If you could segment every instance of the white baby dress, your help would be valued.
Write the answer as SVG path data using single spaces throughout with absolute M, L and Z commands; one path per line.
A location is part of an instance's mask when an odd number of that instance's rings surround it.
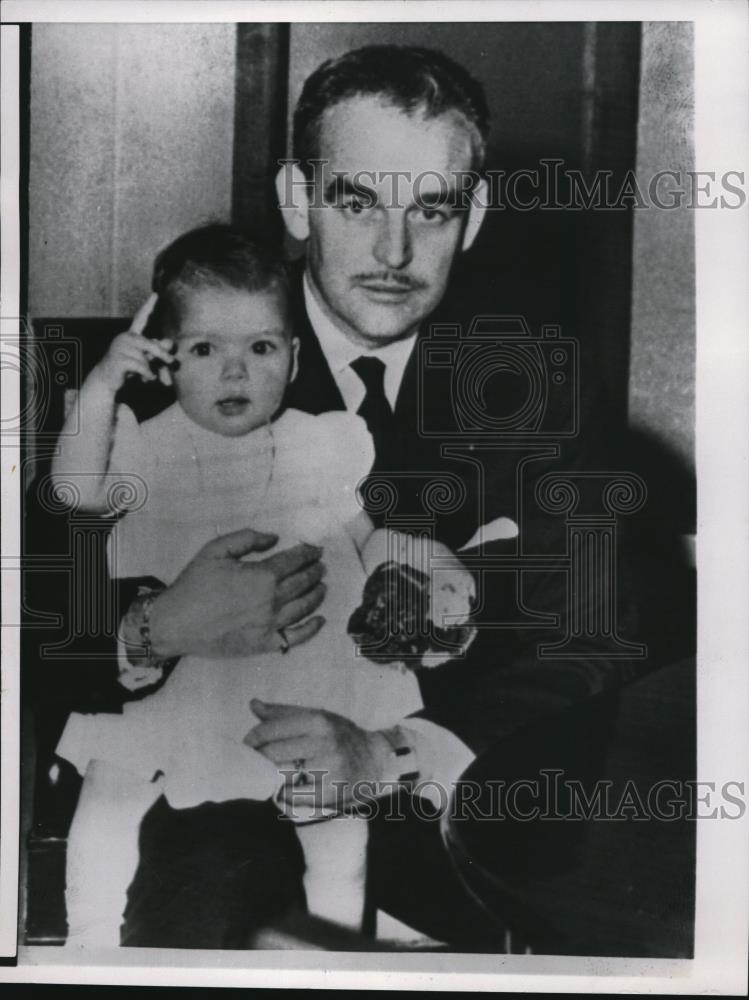
M 342 411 L 315 416 L 289 409 L 274 422 L 241 437 L 225 437 L 197 426 L 177 404 L 139 426 L 129 409 L 120 406 L 109 470 L 121 474 L 119 503 L 128 510 L 113 530 L 109 556 L 114 578 L 153 576 L 169 585 L 203 545 L 218 535 L 250 527 L 279 535 L 276 549 L 248 557 L 260 559 L 302 541 L 323 546 L 327 592 L 320 610 L 327 622 L 314 638 L 288 651 L 222 660 L 183 656 L 160 691 L 125 705 L 122 714 L 71 715 L 57 751 L 84 773 L 91 759 L 106 759 L 151 780 L 156 772 L 164 772 L 165 794 L 174 807 L 183 808 L 207 801 L 270 797 L 280 785 L 277 768 L 241 740 L 258 721 L 248 706 L 251 698 L 323 709 L 342 715 L 370 731 L 391 726 L 423 706 L 415 676 L 391 665 L 377 665 L 358 655 L 345 626 L 361 598 L 365 575 L 356 547 L 343 526 L 359 512 L 355 486 L 371 469 L 374 445 L 362 419 Z

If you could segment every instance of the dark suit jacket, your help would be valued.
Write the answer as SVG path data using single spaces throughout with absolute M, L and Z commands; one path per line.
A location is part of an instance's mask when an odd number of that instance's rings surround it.
M 509 733 L 592 694 L 617 686 L 632 674 L 634 665 L 593 638 L 577 644 L 586 656 L 580 659 L 538 657 L 539 643 L 552 643 L 565 635 L 576 596 L 569 592 L 564 569 L 550 565 L 567 551 L 567 522 L 539 507 L 534 488 L 546 474 L 617 471 L 615 439 L 607 425 L 600 401 L 576 385 L 572 359 L 562 391 L 551 380 L 554 372 L 549 343 L 540 346 L 512 318 L 496 317 L 482 322 L 498 334 L 470 333 L 475 315 L 455 294 L 424 324 L 408 362 L 396 401 L 393 437 L 378 464 L 377 477 L 391 484 L 394 500 L 384 515 L 393 526 L 426 530 L 455 550 L 469 541 L 479 526 L 503 515 L 520 526 L 520 537 L 471 550 L 479 587 L 479 636 L 467 658 L 433 669 L 422 669 L 419 676 L 425 707 L 421 715 L 452 730 L 477 753 Z M 343 400 L 304 310 L 300 273 L 294 283 L 296 331 L 300 339 L 299 374 L 288 390 L 286 404 L 314 413 L 344 408 Z M 636 619 L 631 591 L 620 566 L 618 619 L 621 637 L 634 634 Z M 481 563 L 498 556 L 527 557 L 525 567 L 481 572 Z M 536 409 L 529 407 L 529 361 L 540 366 L 543 392 Z M 511 434 L 495 430 L 494 425 L 510 426 Z

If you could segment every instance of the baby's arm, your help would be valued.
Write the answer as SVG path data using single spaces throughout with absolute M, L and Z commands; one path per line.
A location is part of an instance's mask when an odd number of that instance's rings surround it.
M 374 525 L 368 513 L 364 510 L 360 510 L 351 520 L 346 523 L 345 528 L 355 545 L 363 564 L 364 562 L 364 555 L 368 541 L 372 536 L 375 530 Z
M 117 392 L 128 375 L 132 374 L 150 382 L 157 378 L 149 366 L 150 359 L 158 359 L 168 364 L 173 360 L 165 343 L 144 338 L 140 332 L 155 301 L 152 297 L 133 322 L 130 330 L 117 336 L 102 360 L 93 368 L 80 390 L 77 402 L 77 416 L 72 411 L 66 420 L 58 445 L 58 453 L 52 461 L 52 474 L 55 485 L 62 487 L 66 481 L 72 480 L 80 497 L 79 509 L 99 513 L 107 513 L 106 480 L 114 434 Z
M 418 535 L 412 535 L 394 529 L 382 528 L 377 529 L 366 511 L 362 510 L 346 524 L 346 530 L 353 540 L 359 554 L 361 562 L 367 576 L 371 575 L 377 567 L 388 561 L 394 561 L 404 565 L 409 565 L 424 572 L 428 572 L 430 554 L 453 555 L 438 542 L 431 541 Z
M 361 511 L 346 527 L 355 543 L 365 571 L 368 577 L 383 563 L 393 561 L 413 568 L 428 574 L 432 556 L 441 556 L 443 565 L 446 559 L 457 568 L 461 565 L 452 552 L 439 542 L 420 535 L 387 528 L 375 528 L 369 516 L 365 511 Z

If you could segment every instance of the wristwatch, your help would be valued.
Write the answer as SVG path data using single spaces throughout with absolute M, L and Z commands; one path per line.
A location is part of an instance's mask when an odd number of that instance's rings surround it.
M 154 599 L 166 588 L 158 580 L 150 580 L 138 586 L 137 595 L 124 617 L 131 623 L 131 635 L 139 634 L 140 644 L 129 642 L 123 638 L 122 644 L 125 655 L 119 657 L 119 683 L 130 691 L 152 686 L 160 682 L 164 675 L 164 670 L 175 663 L 176 659 L 154 660 L 151 643 L 150 626 L 151 609 Z

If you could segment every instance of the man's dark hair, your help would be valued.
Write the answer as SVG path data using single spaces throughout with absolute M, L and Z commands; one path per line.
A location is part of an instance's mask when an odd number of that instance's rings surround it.
M 374 45 L 350 51 L 337 58 L 326 61 L 307 78 L 295 111 L 293 125 L 293 154 L 309 180 L 313 174 L 311 160 L 319 159 L 321 121 L 325 111 L 348 98 L 365 95 L 378 97 L 409 114 L 420 112 L 430 119 L 452 110 L 460 112 L 475 130 L 473 169 L 482 169 L 489 121 L 489 112 L 482 86 L 464 68 L 440 51 L 414 46 Z
M 173 323 L 177 313 L 180 294 L 187 289 L 225 286 L 253 293 L 273 289 L 285 300 L 288 293 L 288 276 L 282 261 L 274 252 L 252 240 L 240 229 L 226 224 L 210 223 L 183 234 L 156 255 L 152 276 L 152 290 L 160 297 L 144 331 L 145 336 L 160 337 L 165 326 Z

